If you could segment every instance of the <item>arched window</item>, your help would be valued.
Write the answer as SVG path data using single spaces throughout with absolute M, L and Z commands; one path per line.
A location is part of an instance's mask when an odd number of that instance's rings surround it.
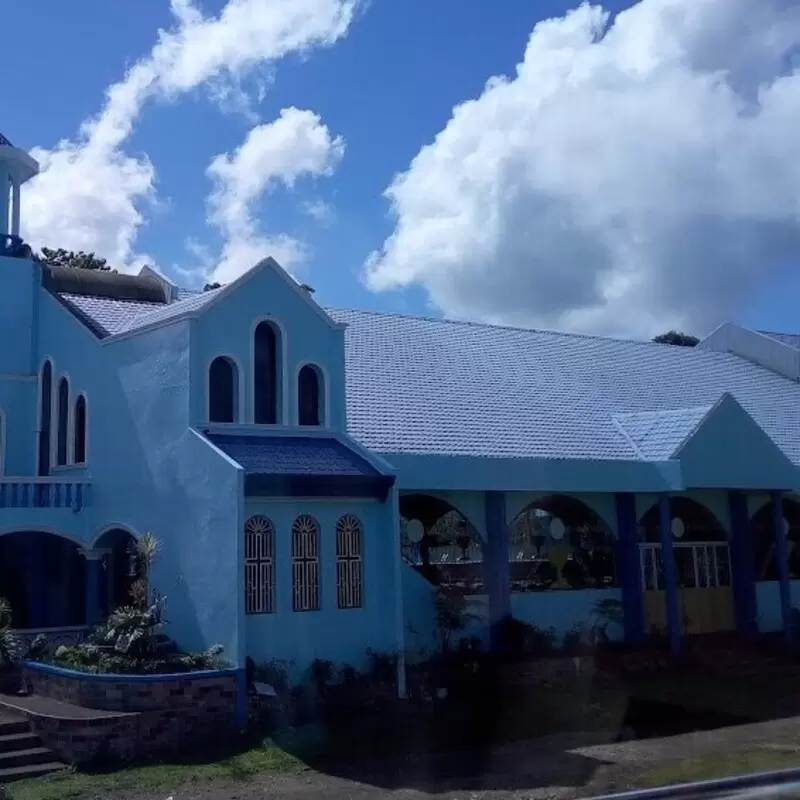
M 76 464 L 82 464 L 86 462 L 86 443 L 87 433 L 86 402 L 84 395 L 80 394 L 75 402 L 74 421 L 74 460 Z
M 309 515 L 301 515 L 294 522 L 292 528 L 292 577 L 293 611 L 300 611 L 318 610 L 320 606 L 319 573 L 319 526 L 315 519 Z
M 298 373 L 298 423 L 302 426 L 319 426 L 321 422 L 320 404 L 322 379 L 319 370 L 311 364 L 305 364 Z
M 363 607 L 363 571 L 362 548 L 362 527 L 358 518 L 349 514 L 341 517 L 338 521 L 336 528 L 337 604 L 339 609 L 358 608 Z
M 247 614 L 274 613 L 275 589 L 274 526 L 271 520 L 261 515 L 256 515 L 249 518 L 245 524 L 245 605 Z
M 42 368 L 40 382 L 40 409 L 38 451 L 38 475 L 47 476 L 50 472 L 51 423 L 52 391 L 52 363 L 46 359 Z
M 219 423 L 230 423 L 236 421 L 238 401 L 238 372 L 235 363 L 227 357 L 221 356 L 214 359 L 209 368 L 208 380 L 209 404 L 209 421 Z
M 67 465 L 68 447 L 69 392 L 69 384 L 67 378 L 62 376 L 59 381 L 58 385 L 57 406 L 57 444 L 56 453 L 57 465 Z
M 275 326 L 267 321 L 263 321 L 256 328 L 254 334 L 254 359 L 253 370 L 254 392 L 254 422 L 261 424 L 276 424 L 279 420 L 278 408 L 281 373 L 279 358 L 280 349 L 279 334 Z

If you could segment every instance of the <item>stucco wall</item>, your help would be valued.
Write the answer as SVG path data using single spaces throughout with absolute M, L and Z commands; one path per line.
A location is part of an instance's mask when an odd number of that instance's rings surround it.
M 783 626 L 780 597 L 780 585 L 778 581 L 761 581 L 756 583 L 757 619 L 758 630 L 763 633 L 782 631 Z M 790 584 L 792 608 L 800 607 L 800 580 L 791 580 Z
M 276 588 L 274 613 L 246 615 L 246 651 L 258 663 L 277 659 L 291 667 L 292 678 L 299 681 L 315 657 L 362 668 L 366 665 L 367 648 L 382 652 L 393 652 L 397 649 L 394 609 L 394 543 L 391 519 L 391 505 L 357 500 L 327 501 L 298 500 L 293 502 L 285 501 L 266 502 L 250 501 L 246 503 L 246 518 L 254 514 L 263 514 L 271 519 L 275 527 Z M 320 610 L 294 612 L 292 608 L 291 526 L 298 514 L 311 514 L 320 525 Z M 362 522 L 363 530 L 364 606 L 356 609 L 338 609 L 336 587 L 336 522 L 342 514 L 355 514 Z
M 263 319 L 271 319 L 283 329 L 284 367 L 282 384 L 283 414 L 280 421 L 288 425 L 297 425 L 297 372 L 304 363 L 313 363 L 323 370 L 327 411 L 325 418 L 327 427 L 344 432 L 345 407 L 343 330 L 333 328 L 282 278 L 267 268 L 252 276 L 246 285 L 218 302 L 197 320 L 196 346 L 193 350 L 193 371 L 197 376 L 192 385 L 192 420 L 197 425 L 207 420 L 207 369 L 214 357 L 221 355 L 232 357 L 239 364 L 240 388 L 244 395 L 244 422 L 253 421 L 253 333 L 256 323 Z

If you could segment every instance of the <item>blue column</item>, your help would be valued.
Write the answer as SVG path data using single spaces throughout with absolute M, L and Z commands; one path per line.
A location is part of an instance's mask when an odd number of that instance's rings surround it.
M 27 598 L 28 612 L 27 627 L 36 629 L 48 626 L 47 612 L 45 571 L 47 567 L 45 550 L 46 540 L 41 534 L 33 532 L 23 535 L 25 558 L 25 582 Z
M 102 567 L 102 554 L 94 551 L 84 551 L 84 555 L 86 559 L 86 584 L 85 607 L 85 623 L 90 626 L 98 624 L 100 616 L 100 597 L 99 593 L 100 585 L 100 574 Z
M 730 544 L 731 574 L 737 630 L 741 636 L 751 637 L 757 634 L 757 609 L 754 576 L 752 540 L 746 494 L 740 491 L 732 491 L 727 494 L 731 524 L 731 539 Z
M 499 623 L 510 614 L 510 593 L 508 543 L 508 531 L 506 521 L 506 498 L 504 492 L 490 491 L 485 493 L 485 507 L 486 543 L 484 554 L 484 574 L 489 603 L 490 631 L 492 649 L 496 649 L 498 643 L 497 628 Z
M 677 570 L 674 552 L 672 544 L 671 515 L 668 495 L 659 495 L 659 514 L 660 526 L 661 552 L 665 586 L 666 613 L 670 651 L 674 657 L 680 653 L 681 638 L 680 615 L 677 587 Z
M 793 639 L 791 597 L 788 564 L 788 549 L 787 534 L 784 528 L 783 502 L 782 493 L 776 492 L 773 497 L 774 518 L 773 522 L 779 580 L 779 587 L 782 619 L 786 641 L 790 645 Z
M 640 551 L 638 537 L 635 495 L 631 493 L 616 493 L 616 503 L 617 531 L 617 570 L 622 589 L 625 640 L 630 642 L 641 641 L 644 636 L 644 616 L 641 574 Z

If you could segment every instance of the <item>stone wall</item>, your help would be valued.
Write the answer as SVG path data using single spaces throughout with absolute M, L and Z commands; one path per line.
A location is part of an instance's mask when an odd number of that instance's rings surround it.
M 117 676 L 83 673 L 27 662 L 21 670 L 30 693 L 88 708 L 112 711 L 144 711 L 189 708 L 213 711 L 224 707 L 235 708 L 236 692 L 236 676 L 233 670 L 188 673 L 177 675 Z
M 174 754 L 198 747 L 227 743 L 239 733 L 244 721 L 237 719 L 237 671 L 231 670 L 159 676 L 121 676 L 91 675 L 38 664 L 25 663 L 22 669 L 29 692 L 38 697 L 69 703 L 72 707 L 48 708 L 46 701 L 23 708 L 34 732 L 62 759 L 75 765 L 101 761 L 139 761 L 153 757 Z

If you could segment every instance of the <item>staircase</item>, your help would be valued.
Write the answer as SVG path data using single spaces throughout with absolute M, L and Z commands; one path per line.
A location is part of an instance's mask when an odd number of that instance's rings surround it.
M 16 780 L 40 776 L 65 769 L 66 765 L 58 761 L 55 755 L 48 749 L 43 747 L 37 736 L 33 734 L 25 717 L 12 715 L 5 710 L 0 710 L 0 786 Z

